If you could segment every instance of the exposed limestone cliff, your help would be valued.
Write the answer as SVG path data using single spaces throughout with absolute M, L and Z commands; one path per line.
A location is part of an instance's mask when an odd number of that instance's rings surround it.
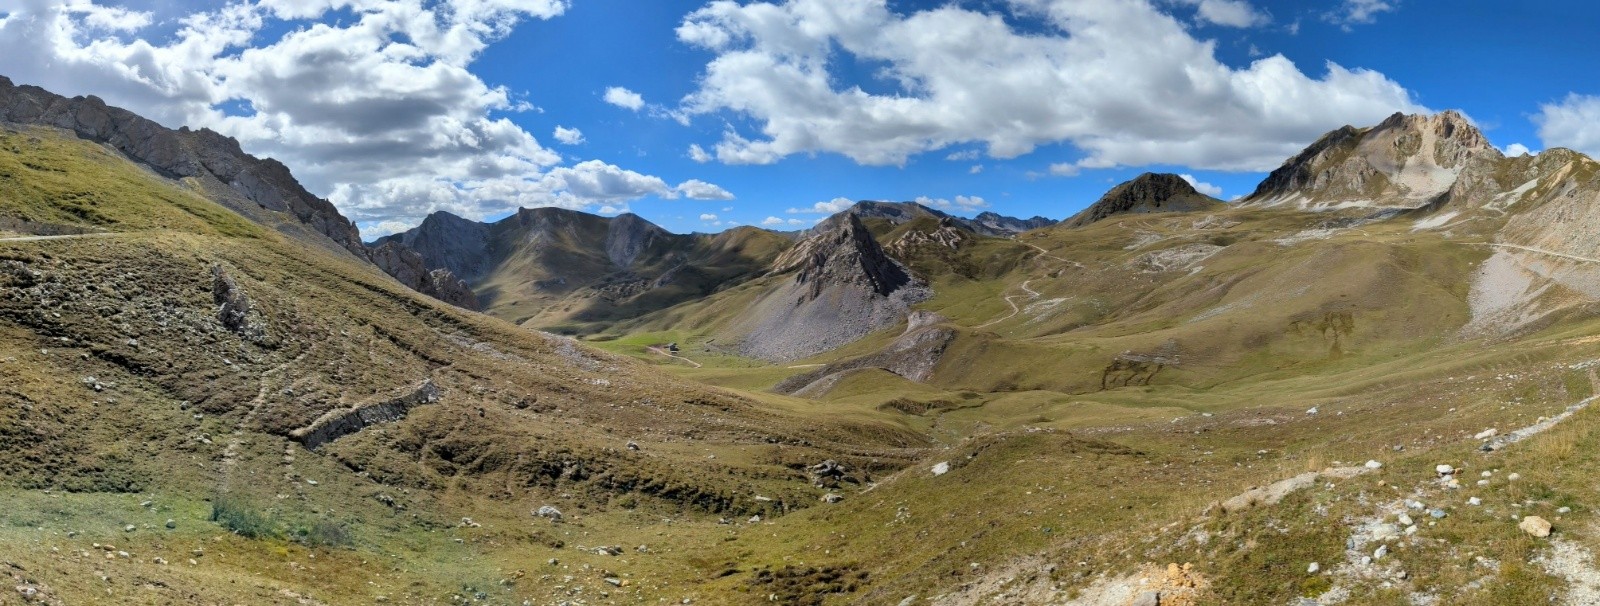
M 389 241 L 374 247 L 371 252 L 373 263 L 403 284 L 421 293 L 453 305 L 474 311 L 480 307 L 476 296 L 467 284 L 447 269 L 428 269 L 418 253 L 397 242 Z
M 1331 132 L 1272 172 L 1243 203 L 1264 205 L 1295 204 L 1308 207 L 1344 205 L 1406 207 L 1422 206 L 1448 190 L 1473 158 L 1501 159 L 1503 155 L 1459 112 L 1447 111 L 1432 116 L 1395 114 L 1375 127 L 1362 129 L 1346 126 Z

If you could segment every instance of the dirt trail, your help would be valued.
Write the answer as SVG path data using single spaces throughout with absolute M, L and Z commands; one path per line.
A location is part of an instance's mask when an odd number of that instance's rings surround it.
M 92 233 L 90 234 L 78 234 L 46 236 L 30 236 L 10 237 L 0 238 L 0 243 L 9 242 L 30 242 L 56 240 L 79 239 L 90 238 L 113 237 L 123 235 L 118 233 Z
M 257 396 L 249 403 L 249 410 L 241 418 L 232 431 L 219 465 L 219 492 L 225 493 L 229 491 L 232 472 L 237 462 L 240 447 L 244 444 L 243 435 L 265 405 L 269 393 L 275 385 L 270 378 L 284 373 L 287 369 L 300 363 L 311 353 L 312 349 L 308 349 L 291 360 L 262 373 Z
M 702 368 L 702 364 L 701 364 L 683 356 L 672 353 L 665 349 L 653 346 L 647 346 L 647 350 L 670 358 L 674 358 L 688 363 L 697 368 Z
M 1005 295 L 1004 299 L 1011 308 L 1011 312 L 1004 316 L 975 327 L 973 329 L 982 329 L 1010 319 L 1016 316 L 1021 312 L 1021 308 L 1014 299 L 1022 295 Z M 1019 242 L 1041 253 L 1033 260 L 1046 259 L 1051 259 L 1077 267 L 1082 268 L 1082 264 L 1049 253 L 1046 249 L 1029 242 Z M 1028 298 L 1037 299 L 1041 297 L 1041 293 L 1035 291 L 1028 286 L 1032 279 L 1024 281 L 1020 286 L 1021 290 L 1025 291 Z
M 1041 253 L 1040 258 L 1047 258 L 1081 267 L 1077 262 L 1071 261 L 1061 257 L 1049 254 L 1047 250 L 1032 243 L 1023 242 L 1023 244 L 1032 248 Z
M 1537 248 L 1518 245 L 1497 243 L 1489 243 L 1487 246 L 1499 248 L 1505 248 L 1518 250 L 1584 262 L 1595 263 L 1600 263 L 1600 259 L 1594 258 L 1571 255 Z
M 1021 295 L 1007 295 L 1003 298 L 1013 310 L 1007 315 L 978 326 L 974 329 L 981 329 L 1007 320 L 1019 314 L 1021 309 L 1014 299 Z M 1033 290 L 1027 285 L 1032 281 L 1030 279 L 1023 282 L 1019 287 L 1026 292 L 1029 298 L 1038 298 L 1041 294 Z

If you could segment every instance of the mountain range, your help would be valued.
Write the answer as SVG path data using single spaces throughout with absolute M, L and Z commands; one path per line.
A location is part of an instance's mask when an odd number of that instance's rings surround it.
M 166 128 L 92 97 L 67 98 L 0 79 L 0 499 L 0 553 L 20 599 L 41 603 L 970 604 L 1584 603 L 1595 550 L 1592 471 L 1600 468 L 1600 421 L 1588 407 L 1600 392 L 1600 163 L 1568 149 L 1507 158 L 1463 114 L 1405 115 L 1328 132 L 1234 203 L 1205 196 L 1177 174 L 1141 174 L 1065 220 L 954 216 L 913 202 L 862 201 L 797 233 L 741 227 L 715 234 L 672 234 L 640 217 L 533 207 L 487 223 L 436 212 L 415 228 L 367 243 L 332 204 L 304 190 L 281 163 L 251 157 L 215 131 Z

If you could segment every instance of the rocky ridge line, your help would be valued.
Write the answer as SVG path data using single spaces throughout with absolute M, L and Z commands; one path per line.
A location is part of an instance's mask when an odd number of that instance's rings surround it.
M 415 270 L 398 251 L 387 250 L 381 263 L 362 241 L 356 225 L 341 214 L 331 202 L 311 194 L 293 176 L 286 166 L 272 158 L 260 159 L 244 153 L 237 140 L 208 129 L 191 130 L 184 126 L 174 131 L 128 110 L 108 105 L 97 96 L 65 97 L 34 86 L 19 86 L 0 75 L 0 122 L 48 126 L 69 130 L 86 139 L 111 146 L 129 158 L 173 179 L 193 178 L 213 187 L 206 188 L 214 201 L 257 222 L 282 230 L 263 210 L 292 217 L 295 223 L 328 240 L 332 248 L 345 251 L 364 261 L 371 261 L 409 288 L 456 305 L 475 309 L 476 304 L 465 284 L 452 275 Z

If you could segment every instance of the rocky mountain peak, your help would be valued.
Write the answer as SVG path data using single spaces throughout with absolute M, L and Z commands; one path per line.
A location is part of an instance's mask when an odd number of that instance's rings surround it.
M 865 287 L 880 296 L 886 296 L 911 282 L 911 277 L 907 270 L 888 256 L 857 215 L 846 213 L 836 226 L 806 238 L 777 258 L 773 267 L 775 272 L 786 272 L 799 269 L 795 282 L 810 285 L 813 297 L 826 286 L 836 284 L 847 284 Z
M 894 225 L 900 225 L 922 218 L 929 217 L 943 221 L 948 220 L 958 228 L 975 234 L 994 237 L 1008 237 L 1028 230 L 1057 224 L 1054 220 L 1037 216 L 1025 220 L 986 211 L 970 219 L 959 217 L 914 201 L 908 202 L 892 202 L 865 200 L 856 203 L 849 208 L 825 219 L 809 230 L 805 234 L 816 234 L 836 228 L 844 214 L 854 215 L 864 220 L 874 219 L 886 221 Z
M 1503 156 L 1463 114 L 1452 110 L 1430 115 L 1396 113 L 1374 127 L 1362 129 L 1347 126 L 1331 131 L 1269 175 L 1247 200 L 1246 204 L 1273 205 L 1291 203 L 1306 206 L 1333 206 L 1340 205 L 1406 207 L 1418 207 L 1446 192 L 1473 158 L 1499 159 Z
M 1069 227 L 1082 227 L 1115 215 L 1160 212 L 1183 212 L 1212 209 L 1222 205 L 1221 201 L 1201 193 L 1179 175 L 1167 173 L 1145 173 L 1113 188 L 1092 205 L 1064 222 Z
M 379 239 L 374 244 L 380 246 L 392 242 L 396 242 L 416 252 L 425 260 L 430 269 L 446 269 L 462 279 L 471 280 L 483 273 L 482 261 L 488 245 L 488 226 L 444 211 L 438 211 L 428 215 L 416 228 Z
M 848 212 L 831 218 L 775 260 L 772 266 L 775 272 L 793 272 L 793 279 L 782 280 L 732 321 L 734 338 L 740 340 L 739 350 L 747 356 L 776 361 L 792 360 L 834 349 L 900 322 L 912 304 L 932 296 L 926 284 L 886 254 L 859 217 Z
M 990 211 L 985 211 L 973 217 L 972 223 L 992 231 L 998 234 L 1013 234 L 1054 225 L 1059 221 L 1040 216 L 1024 219 L 1006 216 Z

